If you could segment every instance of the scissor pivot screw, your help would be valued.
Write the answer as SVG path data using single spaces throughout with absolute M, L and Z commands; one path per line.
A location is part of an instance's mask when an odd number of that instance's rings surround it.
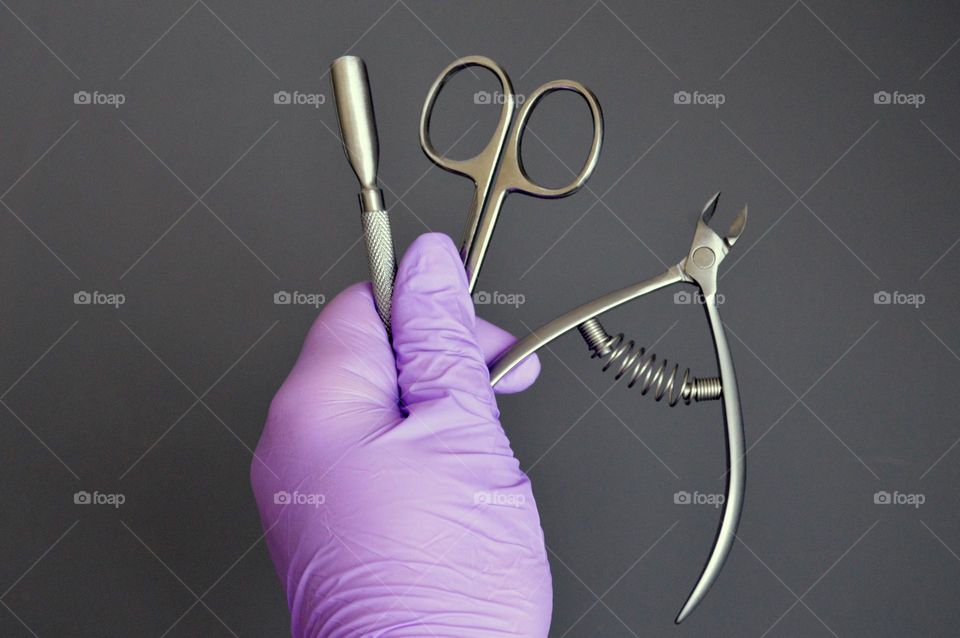
M 701 269 L 708 269 L 712 267 L 716 258 L 714 251 L 707 247 L 700 247 L 694 251 L 693 256 L 694 264 Z

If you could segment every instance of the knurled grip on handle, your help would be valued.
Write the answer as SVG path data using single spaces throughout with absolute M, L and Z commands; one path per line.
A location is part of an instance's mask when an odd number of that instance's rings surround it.
M 361 212 L 361 215 L 373 291 L 376 308 L 389 336 L 391 335 L 391 310 L 394 281 L 396 273 L 396 262 L 388 213 L 382 210 Z

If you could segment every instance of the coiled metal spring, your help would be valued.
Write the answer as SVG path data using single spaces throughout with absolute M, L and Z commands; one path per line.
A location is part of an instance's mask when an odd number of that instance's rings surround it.
M 671 371 L 669 362 L 665 359 L 658 361 L 656 354 L 646 352 L 645 348 L 636 346 L 633 340 L 626 340 L 623 333 L 613 336 L 609 335 L 596 318 L 586 321 L 577 327 L 595 358 L 608 358 L 603 367 L 604 372 L 616 365 L 615 379 L 627 378 L 627 388 L 639 384 L 641 395 L 645 395 L 652 391 L 656 402 L 666 398 L 669 406 L 673 407 L 682 399 L 686 405 L 693 401 L 716 400 L 722 396 L 722 387 L 720 379 L 716 377 L 699 378 L 691 377 L 689 368 L 684 369 L 681 376 L 679 365 L 675 363 Z

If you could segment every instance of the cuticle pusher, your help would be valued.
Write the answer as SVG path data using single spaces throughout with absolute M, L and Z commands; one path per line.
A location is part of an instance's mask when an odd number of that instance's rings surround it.
M 360 200 L 362 222 L 375 304 L 389 338 L 391 334 L 390 319 L 394 281 L 396 273 L 396 261 L 389 218 L 383 204 L 383 196 L 377 182 L 379 151 L 378 137 L 366 67 L 362 59 L 355 56 L 342 56 L 331 63 L 331 77 L 344 151 L 361 185 Z

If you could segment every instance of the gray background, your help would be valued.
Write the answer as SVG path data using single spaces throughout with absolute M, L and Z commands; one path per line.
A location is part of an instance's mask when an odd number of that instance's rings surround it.
M 747 504 L 735 547 L 716 587 L 681 628 L 671 622 L 705 561 L 719 516 L 714 507 L 674 504 L 676 492 L 722 492 L 724 457 L 719 403 L 671 409 L 611 383 L 574 334 L 542 353 L 543 375 L 530 392 L 501 399 L 504 425 L 535 487 L 554 574 L 554 636 L 947 636 L 960 624 L 960 518 L 956 515 L 960 457 L 955 391 L 960 368 L 956 294 L 949 278 L 960 264 L 960 237 L 959 9 L 949 3 L 775 3 L 491 2 L 451 5 L 410 0 L 332 4 L 289 2 L 44 3 L 0 1 L 0 201 L 2 510 L 0 521 L 0 636 L 267 636 L 288 632 L 286 604 L 265 550 L 247 472 L 270 399 L 293 362 L 316 309 L 273 304 L 277 290 L 333 294 L 366 274 L 354 182 L 339 147 L 331 99 L 319 108 L 273 104 L 275 90 L 329 94 L 328 63 L 349 50 L 369 64 L 381 137 L 381 172 L 399 251 L 427 229 L 459 236 L 470 197 L 470 183 L 432 167 L 417 144 L 417 120 L 425 92 L 438 71 L 458 55 L 485 53 L 506 66 L 520 94 L 559 76 L 587 82 L 602 102 L 608 129 L 601 160 L 587 190 L 561 201 L 509 198 L 478 289 L 523 294 L 524 306 L 482 306 L 479 314 L 520 334 L 601 293 L 649 277 L 684 256 L 701 203 L 721 188 L 720 226 L 745 202 L 751 207 L 746 232 L 722 267 L 723 309 L 740 377 L 749 454 Z M 604 323 L 707 375 L 715 370 L 704 315 L 694 306 L 674 303 L 671 290 L 613 312 Z M 561 95 L 544 103 L 532 120 L 524 153 L 533 176 L 558 185 L 583 156 L 588 140 L 586 109 L 574 97 Z M 436 145 L 463 157 L 484 143 L 498 109 L 473 103 L 473 92 L 496 88 L 492 77 L 463 74 L 438 104 Z M 77 490 L 125 494 L 119 509 L 73 504 Z M 123 293 L 121 308 L 72 303 L 77 291 Z M 125 94 L 122 107 L 73 104 L 80 90 Z M 923 106 L 874 104 L 879 90 L 924 95 Z M 878 290 L 925 295 L 920 306 L 874 304 Z M 722 107 L 673 103 L 680 90 L 725 96 Z M 874 504 L 877 491 L 924 495 L 922 506 Z

